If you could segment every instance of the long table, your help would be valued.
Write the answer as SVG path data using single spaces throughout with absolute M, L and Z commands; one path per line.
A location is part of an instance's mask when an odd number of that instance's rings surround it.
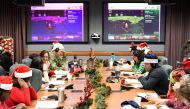
M 143 93 L 156 93 L 152 90 L 136 89 L 129 89 L 131 90 L 116 92 L 112 92 L 111 95 L 106 98 L 106 104 L 108 105 L 108 109 L 122 109 L 121 105 L 120 107 L 121 102 L 125 101 L 126 100 L 132 100 L 138 95 L 136 94 L 140 92 Z M 63 105 L 65 109 L 72 109 L 75 104 L 80 101 L 80 97 L 83 96 L 83 92 L 79 93 L 80 92 L 74 93 L 70 90 L 65 90 L 65 94 L 67 95 L 67 99 L 63 102 L 65 103 L 60 103 L 60 105 Z M 102 76 L 102 83 L 104 83 L 109 86 L 110 86 L 112 90 L 120 90 L 120 82 L 118 83 L 108 83 L 106 82 L 106 78 L 111 75 L 111 71 L 107 71 L 106 69 L 108 68 L 100 68 L 99 70 Z M 80 79 L 73 79 L 72 83 L 74 84 L 74 89 L 77 90 L 83 90 L 85 86 L 85 79 L 81 79 L 81 78 L 85 78 L 84 72 L 83 74 L 80 74 Z M 58 94 L 58 92 L 57 91 L 53 91 L 41 90 L 38 93 L 38 100 L 34 100 L 32 101 L 32 105 L 29 107 L 30 109 L 35 108 L 36 103 L 40 100 L 40 97 L 49 95 L 54 94 Z M 142 106 L 149 104 L 153 104 L 150 102 L 141 102 L 141 106 Z M 89 108 L 94 109 L 95 109 L 95 103 L 93 103 L 93 105 Z M 95 98 L 95 91 L 92 95 L 92 98 L 96 99 Z M 68 84 L 70 84 L 69 82 Z

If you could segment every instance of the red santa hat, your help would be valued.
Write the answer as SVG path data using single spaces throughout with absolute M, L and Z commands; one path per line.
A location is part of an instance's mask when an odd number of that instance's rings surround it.
M 133 43 L 135 42 L 131 42 L 129 49 L 129 51 L 133 50 L 131 49 L 137 46 Z
M 0 76 L 0 89 L 7 90 L 11 90 L 13 85 L 13 81 L 11 76 Z
M 64 48 L 64 46 L 60 43 L 58 41 L 54 41 L 53 44 L 52 51 L 53 51 L 57 48 L 59 48 L 59 50 L 65 51 Z
M 142 42 L 144 43 L 140 43 L 137 47 L 137 50 L 144 50 L 149 48 L 148 44 L 146 42 Z
M 182 64 L 184 68 L 190 70 L 190 60 L 189 59 L 185 59 L 187 60 L 184 60 Z
M 32 70 L 30 69 L 31 68 L 25 65 L 21 66 L 16 67 L 15 71 L 14 69 L 14 76 L 17 78 L 27 78 L 32 76 Z

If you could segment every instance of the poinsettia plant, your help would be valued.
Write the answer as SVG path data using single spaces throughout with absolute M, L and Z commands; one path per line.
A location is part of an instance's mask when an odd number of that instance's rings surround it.
M 0 45 L 1 53 L 3 53 L 7 52 L 11 53 L 12 57 L 13 60 L 14 58 L 14 41 L 12 37 L 8 36 L 0 36 Z

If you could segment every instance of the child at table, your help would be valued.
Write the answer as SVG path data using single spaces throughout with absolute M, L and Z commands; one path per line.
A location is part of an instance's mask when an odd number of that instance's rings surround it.
M 35 90 L 34 89 L 31 85 L 30 82 L 30 78 L 32 75 L 32 70 L 27 66 L 20 66 L 16 67 L 14 72 L 13 73 L 13 87 L 11 91 L 10 96 L 6 101 L 6 104 L 10 107 L 14 106 L 20 103 L 24 103 L 25 105 L 30 106 L 31 104 L 31 100 L 35 100 L 37 99 L 37 95 Z
M 5 100 L 9 98 L 10 92 L 10 91 L 12 88 L 13 83 L 12 78 L 13 77 L 7 76 L 0 76 L 0 109 L 24 109 L 27 107 L 23 104 L 19 104 L 15 106 L 10 108 L 10 107 L 6 105 Z

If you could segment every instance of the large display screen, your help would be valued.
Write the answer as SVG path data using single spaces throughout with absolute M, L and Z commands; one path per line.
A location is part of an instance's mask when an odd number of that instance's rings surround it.
M 51 42 L 57 40 L 60 42 L 64 42 L 67 43 L 72 42 L 77 43 L 84 42 L 88 42 L 88 25 L 87 8 L 87 4 L 85 3 L 45 3 L 45 6 L 32 6 L 31 9 L 31 19 L 29 31 L 30 34 L 27 36 L 32 36 L 27 38 L 27 42 L 35 42 L 33 43 L 40 42 Z
M 148 5 L 148 3 L 104 3 L 104 14 L 103 21 L 104 19 L 103 28 L 103 42 L 107 43 L 112 42 L 132 42 L 130 41 L 136 42 L 140 42 L 144 41 L 151 42 L 157 42 L 159 43 L 164 42 L 165 28 L 165 16 L 164 7 L 163 7 L 159 5 Z

